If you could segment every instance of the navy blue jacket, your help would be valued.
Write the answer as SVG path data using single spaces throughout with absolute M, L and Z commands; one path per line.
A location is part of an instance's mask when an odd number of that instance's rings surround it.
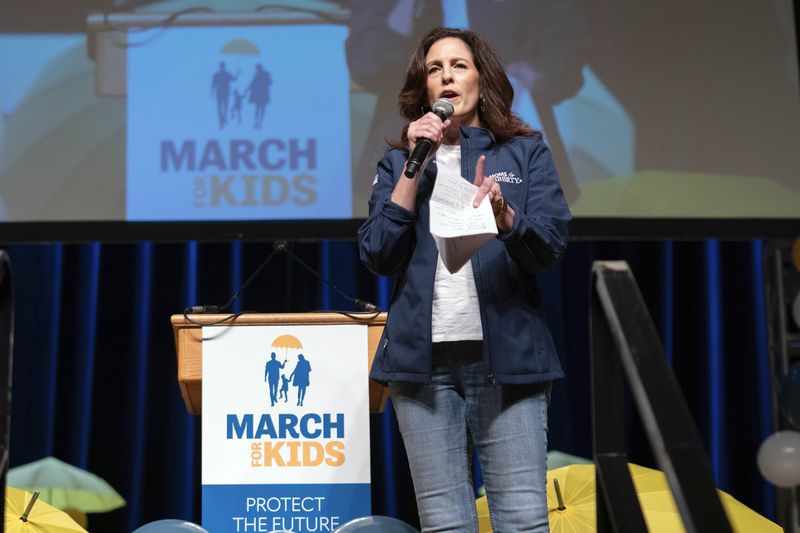
M 540 300 L 535 275 L 553 265 L 564 252 L 568 238 L 567 224 L 571 218 L 549 150 L 542 141 L 529 137 L 518 137 L 497 145 L 487 129 L 461 127 L 461 171 L 464 178 L 473 181 L 476 163 L 480 155 L 486 155 L 485 174 L 496 178 L 509 205 L 516 213 L 512 229 L 487 242 L 471 260 L 479 302 L 487 380 L 492 383 L 511 384 L 543 382 L 564 376 L 551 337 L 540 310 Z M 429 228 L 429 202 L 436 174 L 435 162 L 431 162 L 421 176 L 416 201 L 416 212 L 411 212 L 390 201 L 394 185 L 401 177 L 408 150 L 389 149 L 380 163 L 369 205 L 370 214 L 358 232 L 361 261 L 373 272 L 380 275 L 393 275 L 394 283 L 387 323 L 375 357 L 370 376 L 374 380 L 425 382 L 430 380 L 432 344 L 431 323 L 433 290 L 438 253 Z

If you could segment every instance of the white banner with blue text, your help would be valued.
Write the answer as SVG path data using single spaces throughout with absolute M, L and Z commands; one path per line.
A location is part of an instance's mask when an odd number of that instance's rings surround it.
M 297 326 L 271 326 L 204 327 L 202 349 L 202 526 L 211 532 L 330 532 L 353 518 L 371 514 L 370 485 L 370 448 L 367 352 L 367 326 L 355 325 L 319 325 Z

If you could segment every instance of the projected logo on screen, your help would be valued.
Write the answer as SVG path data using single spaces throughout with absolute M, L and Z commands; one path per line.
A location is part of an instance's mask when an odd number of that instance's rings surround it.
M 349 119 L 349 85 L 342 46 L 347 32 L 340 26 L 304 26 L 290 27 L 173 28 L 142 46 L 129 50 L 128 101 L 127 207 L 129 220 L 268 219 L 309 219 L 350 218 L 352 211 L 349 189 L 340 185 L 350 177 Z M 314 79 L 308 77 L 303 66 L 314 64 Z
M 211 77 L 211 89 L 216 105 L 216 115 L 218 120 L 219 128 L 223 129 L 229 122 L 236 125 L 241 125 L 243 109 L 246 102 L 253 116 L 252 123 L 256 129 L 260 129 L 263 123 L 266 107 L 270 101 L 270 88 L 272 84 L 272 77 L 260 62 L 255 62 L 252 76 L 247 82 L 241 78 L 242 70 L 238 71 L 234 74 L 227 69 L 225 61 L 220 61 L 218 68 Z M 237 39 L 226 44 L 223 48 L 223 54 L 246 57 L 251 56 L 258 58 L 261 54 L 256 45 L 247 40 Z M 239 64 L 246 63 L 240 60 Z

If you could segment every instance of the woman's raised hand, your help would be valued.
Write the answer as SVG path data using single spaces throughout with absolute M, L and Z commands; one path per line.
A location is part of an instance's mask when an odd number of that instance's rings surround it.
M 481 203 L 485 197 L 488 197 L 499 229 L 507 232 L 513 224 L 513 220 L 514 212 L 508 206 L 503 196 L 500 186 L 493 178 L 485 176 L 485 156 L 481 155 L 478 160 L 476 166 L 474 184 L 479 187 L 473 203 L 473 207 L 477 208 Z

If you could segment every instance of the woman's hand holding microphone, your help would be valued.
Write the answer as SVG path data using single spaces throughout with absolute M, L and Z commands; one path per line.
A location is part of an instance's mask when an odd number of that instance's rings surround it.
M 418 142 L 424 139 L 430 141 L 432 145 L 417 169 L 413 169 L 414 176 L 405 176 L 412 177 L 418 176 L 418 171 L 425 168 L 431 158 L 436 152 L 444 137 L 444 131 L 451 123 L 450 119 L 443 120 L 432 111 L 422 116 L 420 119 L 410 123 L 407 133 L 408 141 L 408 146 L 410 157 L 405 169 L 409 170 L 410 165 L 409 163 L 414 159 L 414 155 Z
M 448 118 L 453 112 L 453 107 L 449 100 L 441 99 L 434 102 L 433 111 L 427 113 L 417 120 L 410 123 L 407 131 L 408 145 L 410 156 L 405 165 L 404 174 L 408 179 L 402 179 L 396 184 L 391 197 L 393 202 L 410 211 L 415 209 L 416 194 L 419 174 L 426 166 L 444 137 L 445 130 L 450 126 L 451 122 Z

